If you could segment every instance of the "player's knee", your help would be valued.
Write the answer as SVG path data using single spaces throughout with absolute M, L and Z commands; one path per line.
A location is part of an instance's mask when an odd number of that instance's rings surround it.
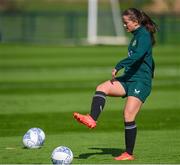
M 104 83 L 102 84 L 101 84 L 96 87 L 96 91 L 101 91 L 105 93 L 107 93 L 107 87 L 105 83 Z
M 105 88 L 103 84 L 101 84 L 96 87 L 96 91 L 100 91 L 104 92 Z
M 135 116 L 134 113 L 133 113 L 130 111 L 125 111 L 124 114 L 124 121 L 129 122 L 134 121 L 135 120 Z

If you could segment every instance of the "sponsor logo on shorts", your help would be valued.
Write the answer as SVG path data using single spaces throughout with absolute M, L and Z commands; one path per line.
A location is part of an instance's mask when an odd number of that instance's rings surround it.
M 134 92 L 135 94 L 139 94 L 140 92 L 140 90 L 135 89 Z

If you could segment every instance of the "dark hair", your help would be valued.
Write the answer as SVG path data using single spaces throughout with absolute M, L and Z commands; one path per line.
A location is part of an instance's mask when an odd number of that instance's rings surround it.
M 135 8 L 130 8 L 126 10 L 122 13 L 123 17 L 124 15 L 128 15 L 131 20 L 134 21 L 138 21 L 139 24 L 145 26 L 148 31 L 149 31 L 151 35 L 152 45 L 154 45 L 156 41 L 155 42 L 154 32 L 155 34 L 158 28 L 157 24 L 144 12 L 139 10 Z

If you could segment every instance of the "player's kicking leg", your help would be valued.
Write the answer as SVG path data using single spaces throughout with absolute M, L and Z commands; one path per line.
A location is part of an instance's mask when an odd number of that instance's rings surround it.
M 123 96 L 125 95 L 125 91 L 122 85 L 117 81 L 107 81 L 99 85 L 96 89 L 96 91 L 92 101 L 91 110 L 90 114 L 85 115 L 79 114 L 81 113 L 74 112 L 73 117 L 79 122 L 85 125 L 89 128 L 95 128 L 96 126 L 96 122 L 101 112 L 102 112 L 105 105 L 106 100 L 106 96 Z

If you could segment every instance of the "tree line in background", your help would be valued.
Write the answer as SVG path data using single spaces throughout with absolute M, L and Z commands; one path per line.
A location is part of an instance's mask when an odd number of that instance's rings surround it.
M 82 9 L 86 10 L 87 8 L 87 1 L 89 0 L 37 0 L 0 0 L 0 11 L 16 12 L 20 11 L 33 10 L 49 10 L 47 9 L 56 10 L 62 10 L 64 9 L 69 10 L 78 9 Z M 141 8 L 148 12 L 156 13 L 156 14 L 173 12 L 174 13 L 179 13 L 180 11 L 180 5 L 179 0 L 130 0 L 119 0 L 121 5 L 122 10 L 123 9 L 130 7 L 128 6 Z M 105 5 L 108 0 L 98 0 L 100 1 Z

